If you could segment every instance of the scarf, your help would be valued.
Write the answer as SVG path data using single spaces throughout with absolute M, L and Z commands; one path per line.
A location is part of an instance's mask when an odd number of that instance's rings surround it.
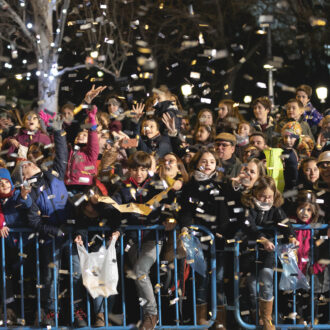
M 210 179 L 217 173 L 215 172 L 214 172 L 209 175 L 206 174 L 201 172 L 202 171 L 195 170 L 193 174 L 194 177 L 196 181 L 205 181 Z
M 274 203 L 268 203 L 259 201 L 259 200 L 254 197 L 253 196 L 253 201 L 255 205 L 259 210 L 264 211 L 268 211 L 272 208 L 273 204 Z
M 306 275 L 310 248 L 311 231 L 309 230 L 295 230 L 296 238 L 299 242 L 299 247 L 297 252 L 298 260 L 298 266 L 301 271 Z M 315 262 L 313 266 L 314 275 L 323 272 L 326 266 L 321 266 L 319 263 Z M 307 220 L 307 224 L 311 224 L 311 219 Z
M 2 229 L 4 227 L 5 223 L 5 218 L 4 214 L 2 210 L 2 206 L 0 202 L 0 229 Z

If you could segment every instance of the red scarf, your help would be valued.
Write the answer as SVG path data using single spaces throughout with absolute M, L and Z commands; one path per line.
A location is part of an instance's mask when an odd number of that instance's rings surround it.
M 297 252 L 298 260 L 298 266 L 301 271 L 306 275 L 307 269 L 310 247 L 311 231 L 309 230 L 297 230 L 295 231 L 296 235 L 296 239 L 300 242 L 299 247 Z M 315 275 L 316 274 L 323 272 L 326 266 L 322 266 L 318 263 L 316 261 L 313 265 L 313 270 Z M 309 219 L 305 224 L 309 224 L 311 223 L 311 219 Z
M 2 211 L 2 206 L 0 202 L 0 228 L 1 230 L 4 226 L 5 222 L 5 217 Z

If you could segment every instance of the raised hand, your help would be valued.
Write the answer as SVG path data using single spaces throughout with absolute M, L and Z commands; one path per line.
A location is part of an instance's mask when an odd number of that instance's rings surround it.
M 93 85 L 91 90 L 88 91 L 85 96 L 84 101 L 89 104 L 90 104 L 94 98 L 100 94 L 103 90 L 107 88 L 107 86 L 100 86 L 95 89 L 95 85 Z
M 162 117 L 162 122 L 164 123 L 168 130 L 170 134 L 176 135 L 177 133 L 175 122 L 175 117 L 171 117 L 169 113 L 164 113 Z
M 133 105 L 132 110 L 134 113 L 136 118 L 138 119 L 143 115 L 144 107 L 145 109 L 145 104 L 141 103 L 137 103 L 136 105 Z

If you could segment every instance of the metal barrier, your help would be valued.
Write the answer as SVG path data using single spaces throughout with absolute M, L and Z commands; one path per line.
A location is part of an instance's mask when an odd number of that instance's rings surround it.
M 240 326 L 246 329 L 262 329 L 262 326 L 255 325 L 244 322 L 241 316 L 239 296 L 240 269 L 239 266 L 239 243 L 235 242 L 234 272 L 234 306 L 230 309 L 234 309 L 235 313 L 235 317 Z M 274 324 L 277 329 L 285 330 L 290 329 L 306 329 L 306 325 L 302 324 L 296 324 L 296 319 L 293 317 L 293 324 L 280 324 L 278 314 L 278 274 L 276 270 L 274 273 L 274 306 L 273 308 L 275 316 L 275 320 Z M 312 273 L 310 283 L 310 301 L 311 309 L 310 313 L 311 317 L 311 327 L 314 329 L 330 329 L 330 324 L 315 324 L 314 311 L 314 276 Z M 307 229 L 311 231 L 311 264 L 314 264 L 314 230 L 317 230 L 329 228 L 329 225 L 323 225 L 317 224 L 313 226 L 307 225 L 293 225 L 295 230 L 302 230 Z M 293 291 L 293 315 L 296 315 L 296 291 Z M 277 269 L 278 260 L 276 250 L 275 253 L 275 269 Z M 277 246 L 278 240 L 277 232 L 275 230 L 275 246 Z M 328 306 L 329 311 L 328 316 L 330 315 L 330 301 L 329 299 Z M 259 292 L 259 285 L 257 285 L 257 297 Z M 256 318 L 258 322 L 258 313 L 256 313 Z M 258 309 L 258 301 L 257 303 L 257 311 Z M 329 255 L 330 257 L 330 250 Z
M 216 256 L 215 244 L 210 244 L 210 256 L 211 256 L 209 273 L 210 273 L 211 318 L 208 326 L 202 325 L 197 325 L 196 308 L 196 294 L 195 273 L 194 269 L 191 269 L 193 306 L 193 320 L 192 324 L 186 325 L 180 324 L 179 305 L 180 299 L 178 289 L 178 265 L 176 239 L 177 231 L 173 229 L 173 232 L 169 232 L 173 235 L 174 261 L 174 283 L 175 288 L 174 293 L 173 305 L 175 305 L 175 319 L 173 324 L 169 325 L 164 325 L 162 315 L 162 302 L 160 289 L 156 295 L 158 306 L 159 321 L 157 329 L 204 329 L 212 325 L 216 317 Z M 41 317 L 41 295 L 42 283 L 40 283 L 40 253 L 41 243 L 38 234 L 32 230 L 27 228 L 12 228 L 10 232 L 17 235 L 19 263 L 19 281 L 20 293 L 17 297 L 20 301 L 20 317 L 17 319 L 20 324 L 19 328 L 26 329 L 35 329 L 39 327 L 26 325 L 25 316 L 25 307 L 24 266 L 23 260 L 27 257 L 24 248 L 23 241 L 26 240 L 26 235 L 30 234 L 28 239 L 35 241 L 35 265 L 36 287 L 36 312 L 40 325 Z M 69 283 L 70 297 L 70 326 L 60 328 L 72 328 L 74 321 L 74 304 L 72 250 L 73 246 L 72 231 L 69 230 L 66 241 L 64 245 L 68 247 L 69 255 L 69 271 L 65 271 L 53 266 L 55 307 L 54 313 L 58 316 L 59 310 L 58 283 L 57 278 L 58 273 L 67 273 L 70 277 Z M 118 263 L 119 275 L 121 284 L 122 316 L 123 320 L 122 325 L 109 327 L 108 318 L 108 310 L 107 306 L 109 298 L 104 299 L 105 325 L 104 329 L 132 329 L 132 326 L 127 324 L 127 311 L 125 295 L 124 254 L 125 254 L 124 241 L 124 235 L 120 235 L 120 260 Z M 6 296 L 6 255 L 5 238 L 1 239 L 2 260 L 1 267 L 2 265 L 3 322 L 0 326 L 7 328 L 7 310 L 6 306 L 9 302 Z M 141 248 L 141 234 L 143 230 L 151 230 L 155 231 L 156 237 L 156 241 L 159 242 L 159 234 L 165 227 L 158 225 L 152 226 L 125 226 L 124 231 L 136 231 L 139 239 L 138 243 Z M 91 321 L 91 309 L 89 296 L 86 289 L 86 302 L 87 320 L 88 326 L 84 328 L 89 330 L 92 326 Z M 157 258 L 156 262 L 157 272 L 157 283 L 161 283 L 160 278 L 160 257 L 159 244 L 156 244 Z M 99 232 L 103 234 L 110 231 L 108 227 L 89 227 L 87 232 Z M 211 240 L 214 241 L 214 236 L 206 227 L 200 226 L 194 226 L 195 230 L 200 230 L 210 236 Z M 56 265 L 55 244 L 56 238 L 51 238 L 53 265 Z M 58 317 L 55 317 L 55 328 L 59 327 Z

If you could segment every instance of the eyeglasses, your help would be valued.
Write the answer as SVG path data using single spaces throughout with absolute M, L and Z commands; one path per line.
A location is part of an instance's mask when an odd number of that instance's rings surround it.
M 229 143 L 215 143 L 215 147 L 217 148 L 224 147 L 222 148 L 226 148 L 232 145 Z
M 321 169 L 325 169 L 330 168 L 330 162 L 323 162 L 319 164 L 319 168 Z

